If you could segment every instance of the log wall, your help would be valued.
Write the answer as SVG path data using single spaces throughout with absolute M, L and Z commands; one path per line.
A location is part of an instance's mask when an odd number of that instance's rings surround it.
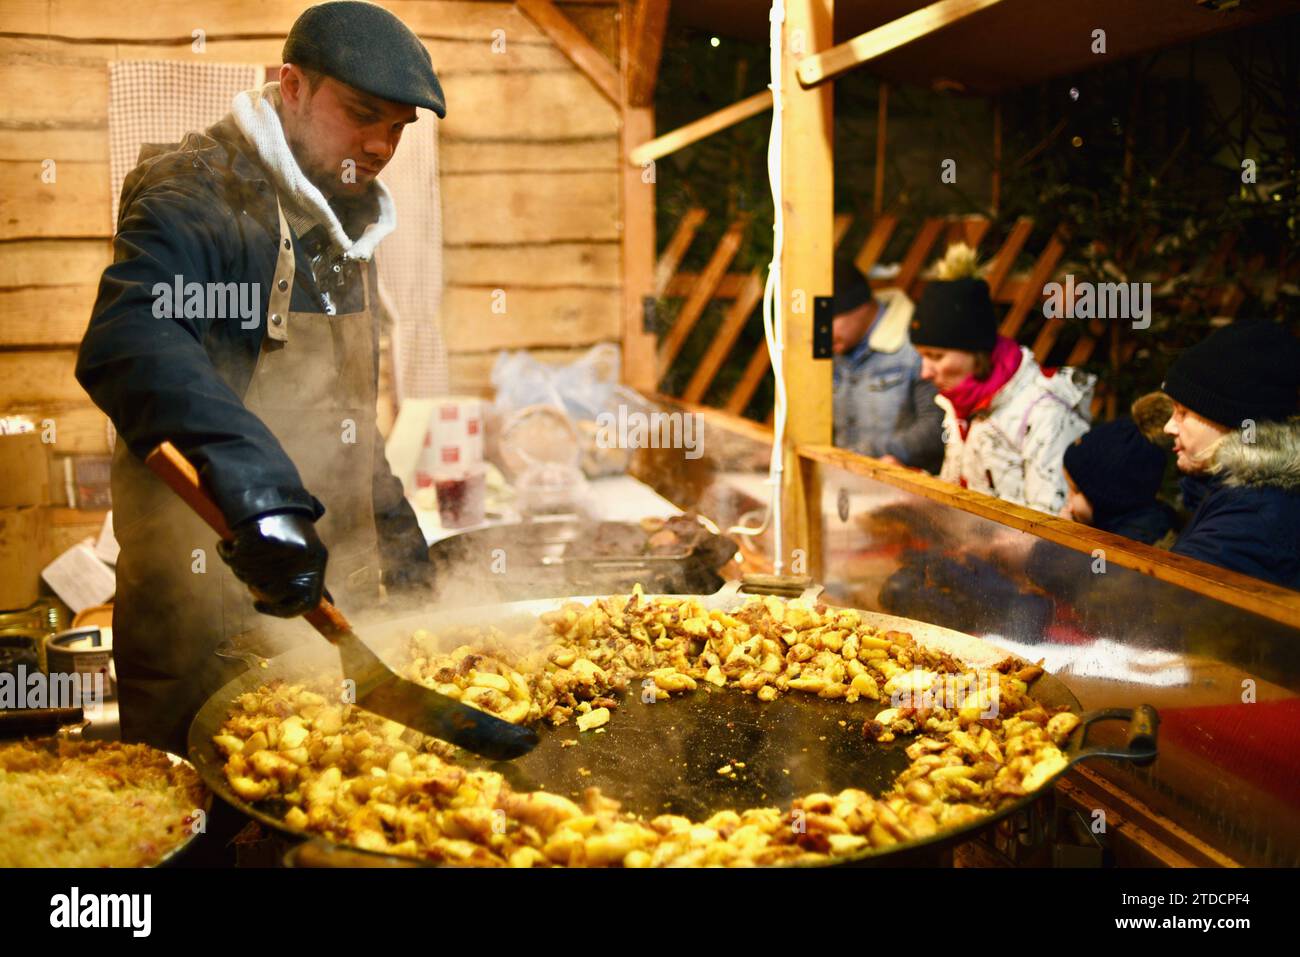
M 440 129 L 446 280 L 444 323 L 455 391 L 483 392 L 497 349 L 533 348 L 546 358 L 568 360 L 594 343 L 620 337 L 619 112 L 512 3 L 459 0 L 399 0 L 385 3 L 425 41 L 448 96 L 449 112 Z M 0 7 L 0 241 L 0 414 L 21 411 L 57 421 L 59 454 L 107 452 L 107 423 L 73 379 L 75 351 L 90 314 L 100 272 L 110 262 L 112 229 L 108 153 L 108 62 L 117 59 L 183 59 L 278 65 L 283 37 L 307 0 L 128 0 L 123 5 L 80 0 L 6 0 Z M 560 3 L 561 9 L 611 61 L 618 62 L 616 0 Z M 506 315 L 491 312 L 493 291 L 506 290 Z M 204 29 L 207 49 L 200 55 L 191 49 L 193 29 Z M 42 162 L 56 160 L 56 182 L 41 182 Z

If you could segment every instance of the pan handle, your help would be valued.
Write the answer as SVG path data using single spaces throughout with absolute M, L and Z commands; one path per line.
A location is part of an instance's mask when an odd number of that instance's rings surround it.
M 816 601 L 823 590 L 823 586 L 816 584 L 810 576 L 755 574 L 745 574 L 741 579 L 729 581 L 718 594 L 727 596 L 739 593 L 755 595 L 772 595 L 787 598 L 799 597 L 811 601 Z
M 1138 766 L 1148 765 L 1156 759 L 1159 716 L 1155 708 L 1146 704 L 1131 709 L 1123 708 L 1102 709 L 1083 714 L 1079 725 L 1071 736 L 1069 760 L 1070 765 L 1096 757 L 1107 757 L 1130 762 Z M 1121 720 L 1129 722 L 1124 745 L 1087 745 L 1087 738 L 1090 727 L 1098 721 Z
M 33 736 L 61 732 L 64 737 L 80 737 L 80 732 L 90 723 L 84 719 L 83 707 L 79 706 L 62 708 L 32 708 L 0 710 L 0 738 Z

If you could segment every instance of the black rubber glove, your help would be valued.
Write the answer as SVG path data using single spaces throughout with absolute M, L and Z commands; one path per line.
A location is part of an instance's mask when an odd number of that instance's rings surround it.
M 242 523 L 234 529 L 234 540 L 219 544 L 219 552 L 236 576 L 256 593 L 254 607 L 261 613 L 285 618 L 298 616 L 317 607 L 323 594 L 328 552 L 316 533 L 312 518 L 297 512 L 282 512 L 263 515 Z

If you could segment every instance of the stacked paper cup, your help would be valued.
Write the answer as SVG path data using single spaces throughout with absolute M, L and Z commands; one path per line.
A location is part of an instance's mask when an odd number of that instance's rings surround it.
M 448 396 L 435 400 L 416 475 L 417 485 L 421 487 L 436 486 L 440 513 L 444 527 L 463 527 L 484 521 L 485 471 L 483 464 L 483 404 L 480 398 L 466 396 Z

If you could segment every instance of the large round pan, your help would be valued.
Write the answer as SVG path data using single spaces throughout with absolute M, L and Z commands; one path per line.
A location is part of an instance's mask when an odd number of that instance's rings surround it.
M 698 819 L 720 810 L 760 806 L 786 807 L 799 795 L 855 787 L 879 794 L 908 763 L 905 739 L 885 745 L 864 743 L 861 725 L 887 705 L 866 700 L 851 704 L 792 693 L 766 705 L 737 690 L 706 686 L 691 694 L 652 704 L 645 704 L 634 684 L 602 733 L 578 733 L 572 725 L 542 729 L 542 741 L 534 751 L 512 762 L 489 765 L 466 754 L 463 763 L 490 767 L 504 774 L 515 788 L 575 796 L 592 785 L 623 803 L 623 809 L 650 816 L 673 812 Z M 277 678 L 296 681 L 338 671 L 337 654 L 322 641 L 267 660 L 227 684 L 205 703 L 190 726 L 190 759 L 213 791 L 236 808 L 273 828 L 292 834 L 273 807 L 248 804 L 230 790 L 223 772 L 224 758 L 211 741 L 238 696 Z M 1157 716 L 1150 706 L 1081 714 L 1079 702 L 1058 678 L 1045 673 L 1030 685 L 1030 694 L 1047 707 L 1064 707 L 1084 718 L 1064 751 L 1070 765 L 1099 755 L 1147 764 L 1155 758 Z M 573 598 L 523 601 L 486 608 L 437 611 L 400 618 L 359 632 L 391 665 L 405 639 L 418 627 L 432 631 L 464 625 L 496 626 L 508 633 L 530 627 L 540 615 L 571 601 L 591 603 L 596 595 Z M 910 632 L 918 642 L 947 652 L 974 668 L 989 668 L 1006 658 L 1008 653 L 970 635 L 905 618 L 863 611 L 864 622 L 881 628 Z M 1050 790 L 1051 780 L 1034 792 L 970 824 L 920 840 L 836 859 L 836 863 L 889 863 L 922 849 L 934 850 L 1010 815 Z M 1120 746 L 1089 745 L 1088 728 L 1102 719 L 1128 721 L 1127 740 Z M 734 610 L 747 600 L 740 582 L 732 582 L 711 596 L 693 596 L 709 609 Z

